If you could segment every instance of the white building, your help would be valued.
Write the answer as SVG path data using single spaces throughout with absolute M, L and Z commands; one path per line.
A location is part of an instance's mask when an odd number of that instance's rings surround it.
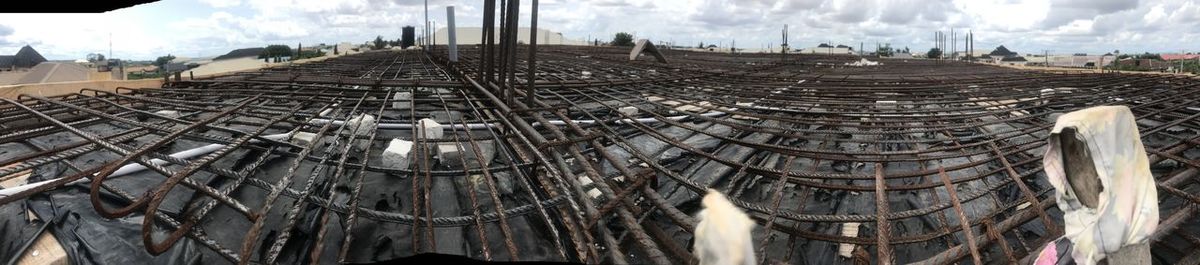
M 351 52 L 354 48 L 358 47 L 349 42 L 342 42 L 337 44 L 336 45 L 336 49 L 339 53 L 340 54 L 347 54 Z M 328 53 L 331 54 L 333 53 Z
M 537 32 L 537 44 L 564 45 L 589 45 L 586 40 L 571 39 L 564 37 L 562 33 L 539 28 Z M 456 40 L 458 45 L 468 45 L 481 44 L 483 35 L 481 27 L 456 27 Z M 444 27 L 437 30 L 434 34 L 435 45 L 443 45 L 448 43 L 448 35 L 447 28 Z M 530 29 L 526 26 L 518 29 L 517 39 L 519 43 L 529 44 L 529 33 Z M 492 33 L 499 44 L 499 29 Z
M 800 49 L 799 53 L 806 54 L 857 54 L 849 48 L 825 47 L 811 47 L 809 48 Z
M 1108 64 L 1115 60 L 1115 56 L 1110 55 L 1106 56 L 1098 55 L 1052 55 L 1048 57 L 1050 66 L 1059 67 L 1088 68 L 1094 68 L 1103 64 Z
M 973 57 L 974 58 L 979 58 L 987 54 L 991 51 L 989 50 L 976 49 L 968 53 L 967 51 L 955 51 L 953 55 L 951 55 L 955 58 L 961 58 L 965 57 L 969 55 Z
M 996 63 L 1004 65 L 1017 66 L 1025 66 L 1029 64 L 1029 62 L 1026 58 L 1018 56 L 1015 56 L 1011 57 L 1007 57 L 997 60 L 997 62 Z

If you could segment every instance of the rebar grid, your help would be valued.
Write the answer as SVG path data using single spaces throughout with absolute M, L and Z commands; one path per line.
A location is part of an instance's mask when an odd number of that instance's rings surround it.
M 850 244 L 856 258 L 907 263 L 1018 262 L 1061 233 L 1061 216 L 1040 166 L 1047 134 L 1058 114 L 1097 105 L 1122 104 L 1134 110 L 1161 191 L 1162 223 L 1154 237 L 1154 258 L 1169 263 L 1193 259 L 1200 242 L 1194 235 L 1200 130 L 1197 81 L 1171 76 L 1027 72 L 974 64 L 882 59 L 883 65 L 870 67 L 845 66 L 859 57 L 820 55 L 737 55 L 666 50 L 673 64 L 624 60 L 627 49 L 538 45 L 533 85 L 489 77 L 480 48 L 460 46 L 460 62 L 451 64 L 443 56 L 415 51 L 366 53 L 289 66 L 172 83 L 161 89 L 86 90 L 57 97 L 26 96 L 0 104 L 0 145 L 29 145 L 38 151 L 1 157 L 0 181 L 52 164 L 69 167 L 60 179 L 0 200 L 1 205 L 52 192 L 69 192 L 68 183 L 87 183 L 95 209 L 109 217 L 149 215 L 141 225 L 147 252 L 161 253 L 185 236 L 233 263 L 301 263 L 366 262 L 432 251 L 488 260 L 557 260 L 596 263 L 695 263 L 689 251 L 699 199 L 708 187 L 723 191 L 761 225 L 755 231 L 756 253 L 762 262 L 851 263 L 854 259 L 837 256 L 838 244 Z M 381 149 L 394 137 L 415 142 L 411 166 L 401 169 L 380 162 Z M 412 131 L 421 118 L 432 118 L 446 126 L 447 137 L 429 140 Z M 511 46 L 506 73 L 523 73 L 527 68 L 525 46 Z M 481 153 L 493 145 L 494 160 L 468 155 L 449 162 L 436 155 L 442 147 L 461 153 Z M 175 152 L 217 144 L 212 152 L 188 158 L 170 157 Z M 378 129 L 353 126 L 351 120 L 365 114 L 378 118 Z M 150 170 L 106 178 L 127 163 L 144 165 Z M 393 108 L 398 93 L 410 93 L 409 108 Z M 862 223 L 858 234 L 843 235 L 843 225 Z M 291 140 L 300 132 L 319 135 L 311 142 Z

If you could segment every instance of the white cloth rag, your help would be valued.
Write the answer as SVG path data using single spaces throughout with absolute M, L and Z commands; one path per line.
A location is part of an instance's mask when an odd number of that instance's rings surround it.
M 1073 242 L 1072 256 L 1077 263 L 1087 265 L 1094 264 L 1105 258 L 1106 253 L 1112 253 L 1124 246 L 1144 242 L 1155 230 L 1159 221 L 1156 184 L 1150 171 L 1148 159 L 1140 138 L 1135 118 L 1126 106 L 1100 106 L 1064 114 L 1058 118 L 1049 138 L 1049 144 L 1043 161 L 1049 182 L 1056 190 L 1057 205 L 1064 213 L 1065 230 L 1063 235 Z M 1097 207 L 1091 208 L 1081 204 L 1065 174 L 1059 135 L 1066 128 L 1075 128 L 1076 139 L 1085 143 L 1103 189 L 1100 193 Z

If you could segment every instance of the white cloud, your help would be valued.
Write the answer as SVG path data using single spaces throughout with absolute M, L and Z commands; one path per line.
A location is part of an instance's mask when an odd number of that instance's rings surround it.
M 242 2 L 239 0 L 198 0 L 201 2 L 209 5 L 215 8 L 227 8 L 239 6 Z
M 1147 51 L 1173 51 L 1200 48 L 1179 40 L 1200 39 L 1200 0 L 796 0 L 542 0 L 539 12 L 539 25 L 576 39 L 594 38 L 607 39 L 619 31 L 637 33 L 638 37 L 684 44 L 737 42 L 741 48 L 760 48 L 781 43 L 779 31 L 785 23 L 791 26 L 791 47 L 804 47 L 827 41 L 854 46 L 858 43 L 886 42 L 922 51 L 932 45 L 931 38 L 935 30 L 975 31 L 977 47 L 984 49 L 1003 44 L 1023 54 L 1048 49 L 1058 52 Z M 380 35 L 387 39 L 398 38 L 402 25 L 423 26 L 424 0 L 183 0 L 158 2 L 102 14 L 0 15 L 0 54 L 10 53 L 28 43 L 52 59 L 73 59 L 91 52 L 106 51 L 109 31 L 113 36 L 114 54 L 119 57 L 150 59 L 168 53 L 196 56 L 218 55 L 233 49 L 274 44 L 362 42 Z M 455 5 L 459 26 L 476 27 L 481 24 L 482 1 L 467 0 L 430 0 L 430 19 L 443 24 L 446 5 Z M 529 23 L 529 1 L 522 1 L 521 26 Z

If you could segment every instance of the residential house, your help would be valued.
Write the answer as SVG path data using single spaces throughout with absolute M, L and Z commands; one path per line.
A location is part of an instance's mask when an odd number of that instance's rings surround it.
M 0 55 L 0 69 L 7 70 L 12 70 L 18 68 L 31 68 L 43 62 L 47 61 L 44 57 L 30 46 L 26 45 L 21 48 L 16 54 L 4 56 Z
M 1018 56 L 1009 56 L 1011 57 L 1007 57 L 1001 58 L 998 62 L 998 64 L 1014 66 L 1024 66 L 1029 64 L 1029 63 L 1024 57 Z

